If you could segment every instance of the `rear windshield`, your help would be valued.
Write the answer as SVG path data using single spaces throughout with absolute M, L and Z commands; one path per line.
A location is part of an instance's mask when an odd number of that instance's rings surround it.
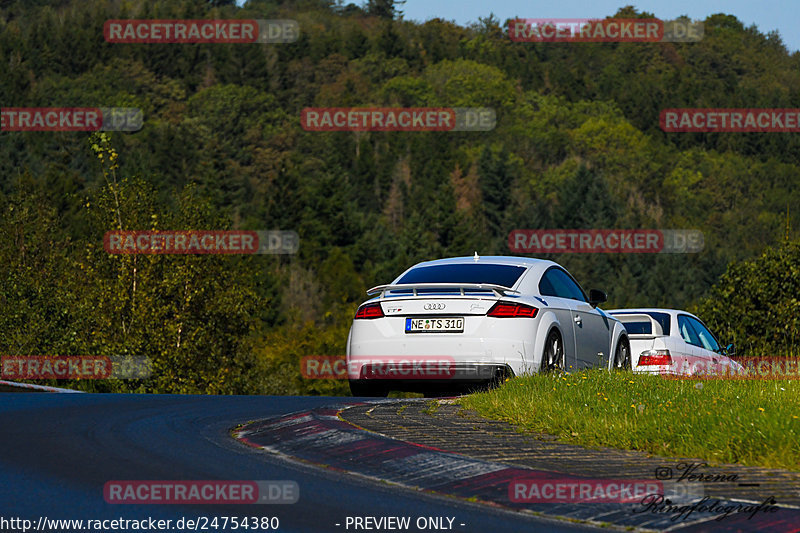
M 656 312 L 634 311 L 628 312 L 616 312 L 611 315 L 636 314 L 645 314 L 651 317 L 660 324 L 662 330 L 664 335 L 670 335 L 670 315 L 666 313 Z M 624 323 L 624 326 L 627 331 L 632 334 L 652 334 L 651 326 L 648 322 L 645 329 L 643 326 L 645 322 L 633 322 L 631 323 Z
M 642 322 L 629 322 L 627 321 L 623 323 L 626 330 L 629 334 L 636 335 L 640 334 L 645 335 L 652 334 L 652 324 L 650 321 Z
M 488 264 L 467 264 L 457 264 L 426 266 L 414 268 L 401 277 L 397 284 L 436 283 L 483 283 L 494 284 L 506 287 L 512 287 L 527 268 L 523 266 Z

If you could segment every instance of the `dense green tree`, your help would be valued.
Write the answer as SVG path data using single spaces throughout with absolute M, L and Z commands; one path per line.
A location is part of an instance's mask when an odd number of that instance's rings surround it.
M 402 11 L 397 7 L 404 4 L 406 0 L 368 0 L 366 6 L 366 13 L 382 18 L 391 19 L 402 15 Z
M 696 306 L 696 311 L 721 338 L 723 342 L 730 342 L 736 345 L 738 354 L 743 356 L 778 357 L 797 356 L 800 349 L 800 252 L 800 243 L 795 241 L 768 248 L 760 257 L 730 264 L 727 270 L 703 300 Z
M 114 384 L 112 390 L 341 393 L 342 383 L 309 382 L 299 375 L 299 357 L 314 354 L 342 355 L 351 316 L 366 287 L 388 282 L 415 262 L 449 255 L 508 254 L 508 232 L 520 228 L 613 228 L 698 229 L 705 235 L 705 249 L 701 253 L 638 255 L 582 254 L 552 256 L 588 285 L 609 291 L 609 306 L 650 305 L 685 307 L 711 294 L 750 308 L 718 287 L 736 286 L 736 296 L 763 284 L 759 298 L 784 302 L 778 311 L 756 306 L 740 330 L 724 330 L 745 346 L 793 349 L 792 325 L 773 345 L 758 344 L 759 326 L 795 309 L 780 291 L 780 268 L 792 268 L 790 259 L 771 260 L 761 278 L 740 265 L 786 240 L 797 241 L 796 206 L 800 204 L 800 139 L 793 133 L 664 133 L 659 126 L 659 111 L 669 107 L 800 107 L 800 54 L 790 54 L 778 35 L 762 33 L 725 13 L 706 18 L 704 40 L 694 43 L 517 43 L 507 38 L 507 23 L 491 15 L 466 28 L 439 18 L 420 23 L 403 20 L 399 2 L 373 1 L 360 6 L 332 0 L 218 2 L 0 1 L 0 103 L 4 106 L 138 106 L 146 117 L 143 130 L 94 140 L 99 152 L 87 149 L 85 132 L 0 132 L 0 235 L 2 324 L 9 353 L 136 353 L 151 357 L 158 369 L 152 381 Z M 142 229 L 186 226 L 296 231 L 301 237 L 297 255 L 239 257 L 111 256 L 101 248 L 102 234 L 112 228 Z M 103 22 L 113 18 L 237 18 L 298 20 L 301 30 L 297 42 L 277 44 L 116 44 L 103 41 Z M 492 107 L 498 116 L 494 130 L 484 132 L 306 132 L 299 123 L 302 109 L 314 107 Z M 704 299 L 703 311 L 721 332 L 730 317 Z M 628 6 L 615 15 L 628 18 L 654 16 Z M 708 292 L 732 261 L 729 272 L 714 292 Z

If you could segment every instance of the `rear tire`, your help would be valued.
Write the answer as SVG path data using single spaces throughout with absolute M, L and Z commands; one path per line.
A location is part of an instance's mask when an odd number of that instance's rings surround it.
M 540 367 L 540 373 L 546 373 L 558 372 L 564 370 L 564 346 L 560 335 L 558 331 L 554 329 L 549 332 L 545 344 Z
M 351 380 L 349 383 L 352 396 L 357 397 L 380 397 L 384 398 L 387 397 L 389 390 L 385 384 Z
M 631 371 L 632 367 L 631 354 L 629 341 L 626 337 L 622 337 L 618 343 L 615 352 L 613 363 L 612 370 L 627 371 Z

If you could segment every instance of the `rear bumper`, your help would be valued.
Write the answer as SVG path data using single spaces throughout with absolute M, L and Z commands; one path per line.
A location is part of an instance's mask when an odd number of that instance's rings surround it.
M 513 375 L 513 371 L 506 365 L 481 363 L 468 363 L 440 362 L 433 364 L 427 364 L 407 363 L 400 360 L 390 363 L 372 362 L 361 365 L 358 375 L 349 377 L 364 380 L 407 381 L 434 382 L 478 382 L 490 380 L 502 373 Z
M 482 387 L 496 380 L 514 376 L 513 370 L 507 365 L 482 363 L 458 363 L 427 365 L 405 364 L 400 360 L 389 364 L 376 362 L 362 364 L 358 375 L 350 374 L 350 383 L 369 384 L 373 386 L 384 385 L 387 390 L 395 390 L 411 392 L 420 392 L 446 390 L 459 391 Z
M 366 363 L 392 362 L 402 360 L 411 363 L 423 362 L 431 364 L 440 363 L 455 367 L 456 375 L 447 377 L 453 380 L 483 379 L 485 373 L 490 372 L 483 367 L 506 366 L 516 375 L 532 371 L 536 368 L 534 364 L 536 323 L 524 323 L 522 319 L 500 319 L 478 330 L 462 334 L 432 333 L 404 334 L 398 331 L 402 326 L 387 327 L 385 323 L 379 325 L 367 320 L 354 322 L 348 341 L 347 350 L 348 378 L 361 380 L 361 366 Z M 424 375 L 423 379 L 432 379 Z

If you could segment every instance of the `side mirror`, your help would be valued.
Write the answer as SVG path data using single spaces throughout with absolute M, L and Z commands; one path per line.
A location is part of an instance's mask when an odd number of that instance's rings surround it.
M 589 289 L 589 303 L 594 307 L 602 303 L 607 301 L 607 293 L 601 290 L 595 289 Z
M 735 348 L 734 344 L 731 343 L 726 346 L 725 351 L 725 355 L 730 356 L 735 355 Z

